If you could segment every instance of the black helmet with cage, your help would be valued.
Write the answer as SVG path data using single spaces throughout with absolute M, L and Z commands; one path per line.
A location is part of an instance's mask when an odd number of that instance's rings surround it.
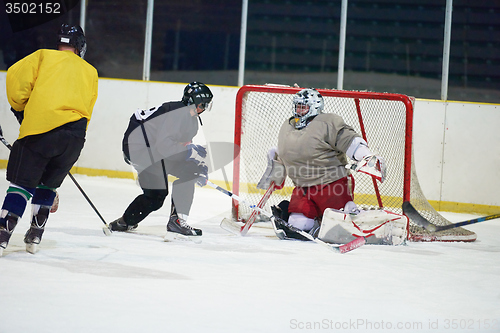
M 72 26 L 67 24 L 62 24 L 59 30 L 58 35 L 58 39 L 57 46 L 62 45 L 67 45 L 71 46 L 75 48 L 78 55 L 82 58 L 84 57 L 87 48 L 86 39 L 83 30 L 80 26 L 76 25 Z
M 193 105 L 198 106 L 208 112 L 211 108 L 213 95 L 210 89 L 203 83 L 194 81 L 188 84 L 184 89 L 184 93 L 182 98 L 182 102 L 186 105 Z

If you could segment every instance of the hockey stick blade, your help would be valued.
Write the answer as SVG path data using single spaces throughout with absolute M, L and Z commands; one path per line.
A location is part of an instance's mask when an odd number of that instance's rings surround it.
M 253 206 L 249 204 L 243 199 L 231 192 L 213 183 L 207 179 L 206 184 L 219 191 L 234 199 L 235 200 L 248 206 L 254 210 L 249 218 L 245 224 L 241 227 L 237 225 L 234 221 L 226 219 L 221 222 L 221 228 L 235 234 L 239 234 L 243 236 L 247 233 L 249 229 L 253 224 L 258 214 L 258 213 L 262 213 L 262 208 L 273 191 L 274 189 L 274 183 L 271 184 L 263 197 L 257 206 Z M 238 227 L 241 230 L 237 231 Z
M 242 236 L 247 235 L 248 231 L 255 221 L 257 217 L 258 213 L 258 211 L 254 209 L 252 213 L 241 230 L 241 234 Z M 274 182 L 271 182 L 268 188 L 263 196 L 257 205 L 258 208 L 262 209 L 275 189 L 275 185 Z
M 220 226 L 221 228 L 235 235 L 241 235 L 241 231 L 243 227 L 243 225 L 238 225 L 236 222 L 229 218 L 225 218 L 221 221 Z
M 248 232 L 250 228 L 255 222 L 257 217 L 260 213 L 259 211 L 254 209 L 251 214 L 243 225 L 240 225 L 231 219 L 225 218 L 220 223 L 221 228 L 234 234 L 237 235 L 245 236 Z M 271 183 L 263 196 L 257 205 L 258 208 L 263 208 L 272 193 L 275 189 L 274 181 Z M 227 194 L 224 189 L 223 193 Z
M 403 202 L 403 212 L 414 221 L 414 222 L 428 230 L 428 231 L 435 232 L 451 229 L 463 226 L 482 222 L 494 219 L 500 218 L 500 214 L 495 214 L 483 217 L 468 220 L 452 224 L 442 226 L 438 226 L 433 224 L 420 215 L 412 205 L 408 202 Z
M 433 224 L 423 217 L 413 206 L 410 202 L 407 201 L 403 202 L 402 207 L 403 212 L 411 221 L 429 231 L 434 232 L 435 232 L 437 226 Z

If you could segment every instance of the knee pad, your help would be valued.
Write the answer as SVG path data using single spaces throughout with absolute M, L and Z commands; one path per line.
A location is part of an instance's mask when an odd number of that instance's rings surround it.
M 307 231 L 311 230 L 314 226 L 315 220 L 307 217 L 304 215 L 300 213 L 291 213 L 289 218 L 288 221 L 289 224 L 297 228 L 302 230 Z

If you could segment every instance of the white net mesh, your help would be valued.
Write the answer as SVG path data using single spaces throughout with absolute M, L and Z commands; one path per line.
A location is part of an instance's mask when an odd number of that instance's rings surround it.
M 363 209 L 383 207 L 396 213 L 402 214 L 401 206 L 404 199 L 408 199 L 421 214 L 434 224 L 441 225 L 450 223 L 432 208 L 421 191 L 415 171 L 411 143 L 411 135 L 413 108 L 410 98 L 404 95 L 328 90 L 318 89 L 324 98 L 325 106 L 324 112 L 333 112 L 343 117 L 344 121 L 365 137 L 372 151 L 375 151 L 385 159 L 387 166 L 387 180 L 383 183 L 374 183 L 371 177 L 365 174 L 354 173 L 355 183 L 354 202 Z M 241 130 L 241 137 L 236 130 L 235 143 L 240 142 L 239 171 L 237 162 L 233 173 L 236 192 L 250 204 L 257 204 L 265 191 L 255 188 L 267 165 L 267 153 L 270 148 L 277 146 L 278 133 L 283 122 L 292 116 L 292 96 L 301 88 L 286 88 L 278 86 L 244 86 L 238 95 L 236 115 L 236 122 Z M 475 240 L 475 234 L 462 228 L 458 228 L 436 233 L 430 233 L 410 222 L 410 239 L 415 240 L 433 241 L 437 240 L 450 241 L 455 240 L 466 241 Z M 275 205 L 285 199 L 289 199 L 293 188 L 292 182 L 287 178 L 284 189 L 273 193 L 266 206 Z M 251 209 L 242 205 L 233 207 L 234 218 L 244 221 L 251 214 Z M 409 166 L 410 170 L 405 170 L 405 165 Z

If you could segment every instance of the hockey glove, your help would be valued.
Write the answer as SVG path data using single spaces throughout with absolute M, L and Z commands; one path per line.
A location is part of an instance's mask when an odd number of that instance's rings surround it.
M 195 175 L 198 175 L 196 182 L 200 187 L 202 187 L 206 185 L 208 180 L 208 168 L 205 163 L 204 164 L 203 162 L 198 165 L 198 173 Z
M 192 161 L 196 163 L 198 165 L 205 162 L 204 161 L 204 160 L 207 155 L 207 151 L 206 150 L 203 146 L 199 145 L 191 144 L 189 144 L 185 147 L 187 147 L 187 154 L 186 161 Z
M 22 122 L 24 118 L 24 111 L 17 111 L 11 107 L 10 109 L 13 113 L 17 119 L 20 125 L 21 123 L 22 125 Z
M 257 185 L 257 189 L 267 189 L 270 185 L 273 181 L 275 185 L 275 189 L 279 190 L 283 188 L 286 177 L 286 170 L 282 162 L 277 159 L 277 148 L 273 146 L 269 151 L 267 155 L 268 163 L 267 167 L 263 175 Z
M 362 160 L 358 162 L 354 162 L 350 163 L 345 166 L 348 169 L 353 170 L 357 172 L 361 172 L 372 176 L 381 182 L 384 182 L 386 175 L 386 167 L 385 160 L 381 156 L 375 155 L 366 155 Z

